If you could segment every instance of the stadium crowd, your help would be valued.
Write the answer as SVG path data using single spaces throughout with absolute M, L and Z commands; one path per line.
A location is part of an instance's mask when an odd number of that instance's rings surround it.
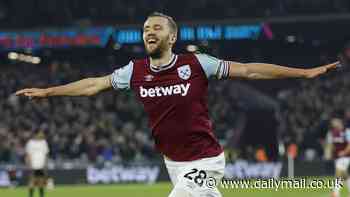
M 25 77 L 30 70 L 30 65 L 16 65 L 16 69 L 10 68 L 1 73 L 1 98 L 8 98 L 0 100 L 1 112 L 0 136 L 4 143 L 1 143 L 0 154 L 0 160 L 16 162 L 22 159 L 24 151 L 24 144 L 34 131 L 43 130 L 47 136 L 51 151 L 50 156 L 54 159 L 69 159 L 82 157 L 86 157 L 90 160 L 96 160 L 98 155 L 102 156 L 106 160 L 111 160 L 112 156 L 116 155 L 124 160 L 134 159 L 135 157 L 144 156 L 152 157 L 153 153 L 151 149 L 152 145 L 147 133 L 142 131 L 146 128 L 144 117 L 141 109 L 139 105 L 132 100 L 130 94 L 112 94 L 111 92 L 92 98 L 54 98 L 49 100 L 29 102 L 25 99 L 11 95 L 18 87 L 22 87 L 30 85 L 45 86 L 45 84 L 60 84 L 79 79 L 87 73 L 76 67 L 72 67 L 69 63 L 61 64 L 54 63 L 49 67 L 35 68 L 35 73 L 31 73 L 30 76 Z M 87 155 L 80 155 L 85 152 Z
M 329 121 L 333 118 L 338 118 L 342 119 L 346 128 L 349 128 L 350 112 L 350 95 L 348 90 L 350 87 L 350 82 L 348 79 L 348 72 L 338 73 L 324 78 L 316 79 L 314 83 L 309 83 L 305 82 L 301 83 L 301 88 L 285 90 L 279 92 L 279 99 L 281 103 L 285 104 L 283 113 L 285 113 L 286 125 L 285 131 L 289 136 L 291 141 L 295 142 L 302 148 L 316 153 L 316 155 L 312 154 L 311 158 L 316 158 L 321 159 L 324 153 L 322 142 L 330 128 Z M 305 154 L 300 156 L 306 158 Z

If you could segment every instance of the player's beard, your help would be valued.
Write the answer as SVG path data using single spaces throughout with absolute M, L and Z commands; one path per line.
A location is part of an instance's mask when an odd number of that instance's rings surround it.
M 168 45 L 169 35 L 167 38 L 160 40 L 159 44 L 154 49 L 150 50 L 146 47 L 145 46 L 146 50 L 146 51 L 149 56 L 154 59 L 158 59 L 162 57 L 163 53 L 168 49 Z

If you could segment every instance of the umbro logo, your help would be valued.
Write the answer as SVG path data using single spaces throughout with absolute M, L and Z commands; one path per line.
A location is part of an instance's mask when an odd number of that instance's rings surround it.
M 149 74 L 150 75 L 147 75 L 144 77 L 145 81 L 149 81 L 148 82 L 153 80 L 154 76 Z

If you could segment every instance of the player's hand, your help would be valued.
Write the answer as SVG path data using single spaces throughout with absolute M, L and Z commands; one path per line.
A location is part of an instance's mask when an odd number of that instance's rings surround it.
M 335 69 L 339 66 L 339 62 L 334 62 L 334 63 L 318 67 L 309 69 L 306 70 L 305 77 L 308 78 L 314 78 L 327 72 Z
M 44 98 L 48 97 L 48 93 L 49 93 L 48 89 L 32 88 L 26 88 L 28 89 L 23 89 L 16 92 L 15 95 L 18 96 L 25 96 L 29 98 L 30 99 L 35 99 Z

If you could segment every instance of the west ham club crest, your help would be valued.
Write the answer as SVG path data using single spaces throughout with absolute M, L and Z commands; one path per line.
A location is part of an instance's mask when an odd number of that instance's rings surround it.
M 182 79 L 186 80 L 190 78 L 191 74 L 191 70 L 189 65 L 184 65 L 182 66 L 177 68 L 178 74 L 178 76 Z

